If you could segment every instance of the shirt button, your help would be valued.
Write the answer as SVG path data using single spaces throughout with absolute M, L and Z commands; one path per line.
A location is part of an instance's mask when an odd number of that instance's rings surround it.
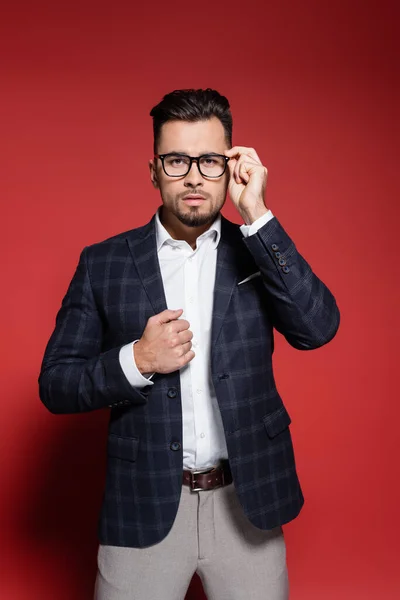
M 193 303 L 194 299 L 192 296 L 190 297 L 189 298 L 189 303 Z
M 194 341 L 192 341 L 192 346 L 196 348 L 198 345 L 197 341 L 192 340 Z
M 199 387 L 196 391 L 196 392 L 199 396 L 202 392 L 202 391 Z
M 205 437 L 205 433 L 203 431 L 200 435 L 201 438 L 204 438 Z

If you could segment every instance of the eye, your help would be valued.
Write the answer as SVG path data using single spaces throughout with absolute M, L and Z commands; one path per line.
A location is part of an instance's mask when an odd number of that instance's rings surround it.
M 183 167 L 181 166 L 186 165 L 189 163 L 189 159 L 187 157 L 178 155 L 169 155 L 171 156 L 167 156 L 165 160 L 166 164 L 172 168 Z
M 224 158 L 218 155 L 204 155 L 201 159 L 201 165 L 207 169 L 222 168 L 224 167 Z
M 218 163 L 217 157 L 209 156 L 203 156 L 200 162 L 202 166 L 208 168 L 216 166 Z

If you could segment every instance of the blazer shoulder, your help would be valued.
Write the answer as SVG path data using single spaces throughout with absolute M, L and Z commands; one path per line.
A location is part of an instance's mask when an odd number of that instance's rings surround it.
M 140 240 L 149 230 L 152 220 L 150 223 L 128 230 L 119 233 L 97 242 L 88 245 L 82 250 L 92 256 L 109 254 L 111 252 L 118 252 L 118 249 L 125 249 L 127 246 L 127 239 L 133 242 L 136 240 Z

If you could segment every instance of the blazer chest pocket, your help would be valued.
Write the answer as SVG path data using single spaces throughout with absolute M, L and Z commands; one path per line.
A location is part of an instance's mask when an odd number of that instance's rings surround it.
M 261 271 L 257 271 L 248 276 L 237 283 L 237 286 L 239 286 L 248 282 L 256 278 L 261 276 Z
M 135 437 L 122 437 L 112 433 L 108 435 L 107 451 L 108 457 L 117 458 L 132 462 L 135 462 L 137 457 L 139 444 L 139 438 Z
M 271 439 L 278 435 L 280 433 L 284 431 L 291 424 L 291 419 L 285 407 L 286 406 L 282 406 L 273 412 L 268 414 L 263 417 L 263 421 L 268 435 Z

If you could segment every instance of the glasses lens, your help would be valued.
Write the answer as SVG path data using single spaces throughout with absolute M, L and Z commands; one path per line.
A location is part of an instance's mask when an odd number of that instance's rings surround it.
M 171 176 L 178 176 L 186 174 L 189 168 L 190 160 L 188 157 L 180 155 L 170 155 L 165 157 L 164 162 L 164 167 L 167 174 Z
M 201 173 L 205 176 L 213 177 L 217 177 L 222 175 L 224 171 L 226 162 L 224 156 L 214 155 L 206 155 L 201 157 L 200 164 L 200 169 Z

